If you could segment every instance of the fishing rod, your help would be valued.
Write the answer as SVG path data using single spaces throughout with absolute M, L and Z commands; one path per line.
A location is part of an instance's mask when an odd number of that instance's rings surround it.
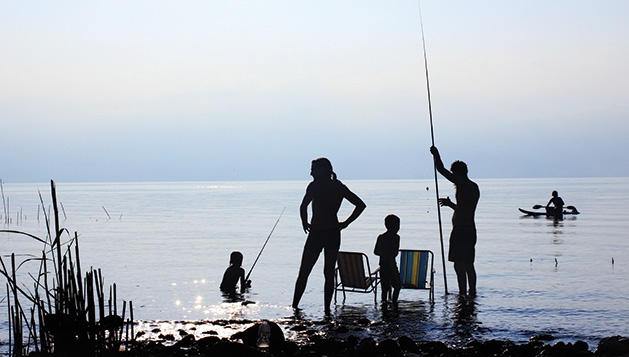
M 268 242 L 275 229 L 281 218 L 284 212 L 286 207 L 284 207 L 280 215 L 275 223 L 266 240 L 264 244 L 251 267 L 250 270 L 246 276 L 245 281 L 246 282 L 250 281 L 249 280 L 250 274 L 251 274 L 257 262 Z
M 418 0 L 418 5 L 420 25 L 422 40 L 424 62 L 426 82 L 429 114 L 430 124 L 431 140 L 432 146 L 435 146 L 432 109 L 428 67 L 426 46 L 420 0 Z M 444 282 L 445 294 L 448 294 L 444 248 L 443 234 L 440 205 L 439 204 L 439 191 L 437 171 L 436 163 L 433 159 L 435 185 L 436 189 L 437 207 L 439 230 L 441 250 L 442 261 Z

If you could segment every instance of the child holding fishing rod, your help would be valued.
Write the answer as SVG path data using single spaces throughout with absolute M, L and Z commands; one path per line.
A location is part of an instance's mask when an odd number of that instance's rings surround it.
M 256 264 L 281 218 L 285 210 L 285 206 L 280 215 L 275 223 L 264 244 L 246 276 L 243 267 L 242 269 L 243 256 L 241 252 L 237 251 L 232 252 L 230 256 L 230 265 L 225 272 L 220 287 L 221 291 L 233 297 L 236 295 L 236 285 L 240 280 L 240 294 L 244 293 L 247 288 L 251 287 L 251 281 L 249 278 Z
M 308 278 L 322 251 L 324 251 L 324 307 L 326 316 L 330 314 L 330 306 L 334 290 L 334 279 L 335 269 L 341 238 L 341 230 L 346 228 L 359 217 L 366 207 L 363 201 L 338 179 L 333 170 L 331 162 L 326 158 L 319 158 L 312 161 L 310 173 L 313 179 L 308 186 L 300 206 L 300 213 L 303 229 L 308 235 L 303 251 L 300 268 L 295 286 L 292 307 L 297 309 L 306 287 Z M 337 215 L 344 198 L 355 206 L 349 217 L 344 221 L 339 222 Z M 308 207 L 312 203 L 312 219 L 308 222 Z
M 246 288 L 250 287 L 251 281 L 246 279 L 244 270 L 242 267 L 243 255 L 240 251 L 235 251 L 230 254 L 230 264 L 224 273 L 222 281 L 220 285 L 220 290 L 224 293 L 232 297 L 236 295 L 237 285 L 240 281 L 240 292 L 241 294 L 245 292 Z

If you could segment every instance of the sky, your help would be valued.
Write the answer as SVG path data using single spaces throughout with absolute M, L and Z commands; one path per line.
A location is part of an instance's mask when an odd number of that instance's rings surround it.
M 301 0 L 159 1 L 0 1 L 0 140 L 3 155 L 0 164 L 0 179 L 6 182 L 218 181 L 249 180 L 309 180 L 310 161 L 323 155 L 331 160 L 339 179 L 422 179 L 434 177 L 433 164 L 429 149 L 433 139 L 447 165 L 457 159 L 468 163 L 470 178 L 629 177 L 629 28 L 626 24 L 629 2 L 604 0 L 450 1 Z M 419 7 L 423 21 L 432 112 L 430 119 Z

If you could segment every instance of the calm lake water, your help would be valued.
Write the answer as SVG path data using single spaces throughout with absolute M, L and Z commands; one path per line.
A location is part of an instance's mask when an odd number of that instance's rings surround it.
M 534 335 L 548 334 L 567 342 L 585 340 L 592 349 L 601 337 L 629 334 L 629 178 L 582 178 L 574 179 L 479 179 L 481 198 L 477 213 L 478 242 L 477 249 L 478 296 L 472 304 L 460 304 L 454 295 L 446 295 L 444 280 L 434 180 L 343 181 L 369 206 L 362 216 L 343 233 L 341 250 L 366 252 L 374 268 L 379 260 L 372 254 L 377 235 L 384 231 L 383 218 L 393 212 L 401 218 L 401 248 L 432 250 L 435 254 L 436 300 L 429 305 L 427 291 L 402 290 L 398 312 L 387 313 L 367 294 L 349 294 L 344 305 L 340 302 L 332 309 L 336 320 L 349 321 L 365 318 L 374 322 L 373 333 L 392 337 L 406 335 L 418 339 L 436 339 L 456 344 L 471 338 L 482 340 L 496 338 L 524 342 Z M 147 328 L 158 321 L 174 325 L 191 321 L 225 319 L 283 319 L 294 315 L 290 305 L 305 236 L 300 223 L 298 207 L 308 181 L 269 182 L 92 183 L 57 183 L 57 197 L 62 206 L 61 225 L 79 236 L 82 266 L 101 268 L 107 286 L 116 282 L 118 300 L 133 301 L 135 318 Z M 10 221 L 3 228 L 28 232 L 44 238 L 47 229 L 40 211 L 39 190 L 47 207 L 51 204 L 49 184 L 25 184 L 3 183 L 4 195 Z M 217 289 L 233 249 L 244 253 L 244 268 L 248 271 L 285 206 L 284 212 L 251 274 L 252 288 L 245 298 L 255 303 L 246 304 L 226 302 Z M 548 202 L 552 190 L 557 190 L 567 205 L 575 205 L 582 214 L 559 221 L 522 216 L 518 209 Z M 321 260 L 313 271 L 302 304 L 304 318 L 319 322 L 323 316 L 323 281 Z M 39 255 L 42 247 L 31 238 L 0 232 L 0 255 L 6 260 L 10 253 Z M 5 292 L 0 293 L 0 343 L 8 341 L 8 322 Z M 442 207 L 444 245 L 447 252 L 451 210 Z M 451 263 L 445 262 L 448 292 L 458 292 Z M 37 264 L 27 263 L 19 269 L 23 285 L 32 286 L 26 271 L 36 272 Z M 440 196 L 454 196 L 453 186 L 444 180 L 439 183 Z M 340 216 L 347 216 L 352 206 L 344 204 Z

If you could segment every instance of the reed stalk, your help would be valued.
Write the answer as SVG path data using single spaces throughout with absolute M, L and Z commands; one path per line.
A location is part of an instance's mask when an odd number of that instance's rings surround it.
M 10 299 L 9 300 L 10 292 L 10 288 L 9 283 L 6 284 L 7 290 L 7 307 L 9 319 L 8 318 L 8 323 L 9 331 L 11 332 L 12 330 L 12 313 Z M 12 345 L 13 347 L 12 338 L 12 334 L 13 333 L 9 333 L 9 354 L 12 355 Z
M 68 219 L 67 218 L 67 216 L 65 210 L 65 209 L 62 202 L 60 202 L 60 205 L 64 216 L 64 220 Z

